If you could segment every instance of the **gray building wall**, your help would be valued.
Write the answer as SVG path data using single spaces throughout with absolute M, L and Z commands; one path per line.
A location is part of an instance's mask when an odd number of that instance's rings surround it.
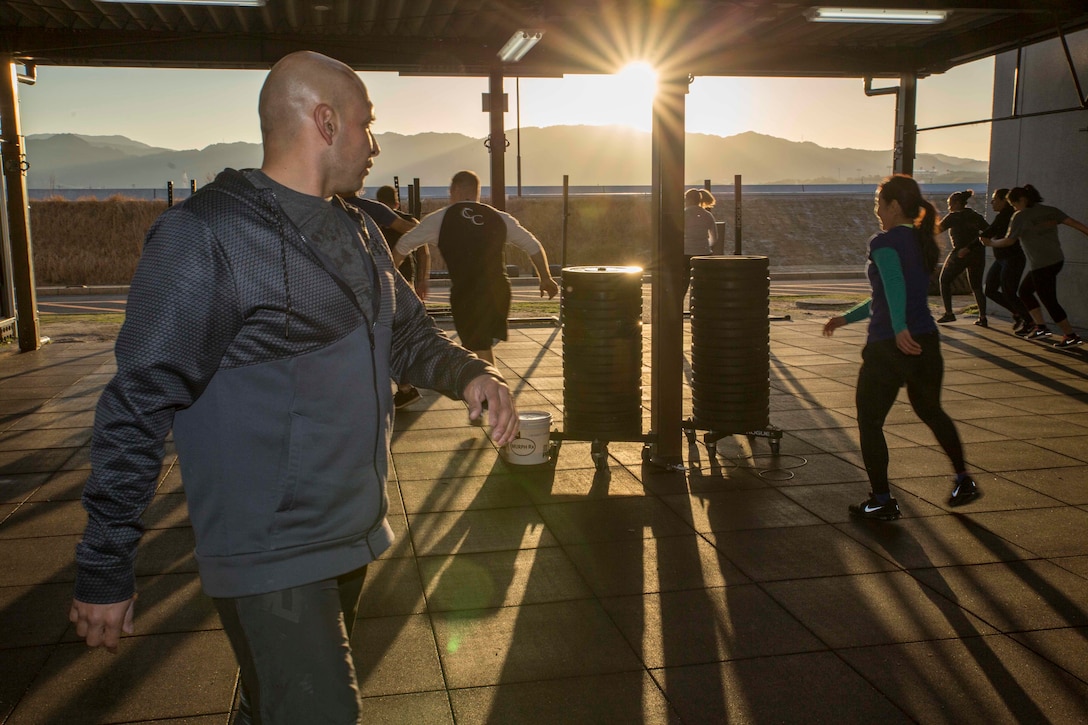
M 1031 183 L 1041 192 L 1045 204 L 1057 207 L 1073 218 L 1088 224 L 1088 110 L 1083 110 L 1060 39 L 1024 47 L 1020 61 L 1020 82 L 1016 113 L 1026 114 L 1065 109 L 1076 109 L 1048 115 L 995 122 L 992 127 L 989 174 L 989 190 Z M 1066 262 L 1058 282 L 1059 300 L 1065 308 L 1072 324 L 1083 332 L 1088 326 L 1088 238 L 1063 224 L 1059 231 Z M 995 66 L 993 117 L 1012 116 L 1016 75 L 1016 52 L 997 55 Z M 1088 93 L 1088 30 L 1066 36 L 1083 91 Z

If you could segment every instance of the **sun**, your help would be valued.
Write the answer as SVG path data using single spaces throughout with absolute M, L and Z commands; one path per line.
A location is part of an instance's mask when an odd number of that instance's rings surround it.
M 617 92 L 633 99 L 652 101 L 657 89 L 658 79 L 658 74 L 651 64 L 646 61 L 639 60 L 630 62 L 618 71 L 614 76 Z
M 561 82 L 556 79 L 520 79 L 522 126 L 546 126 L 579 124 L 601 126 L 623 126 L 647 133 L 652 128 L 653 104 L 658 82 L 657 73 L 650 63 L 642 60 L 626 64 L 614 73 L 564 75 Z
M 592 115 L 596 117 L 595 123 L 618 124 L 644 131 L 650 130 L 654 97 L 657 89 L 657 74 L 651 65 L 643 60 L 628 64 L 612 75 L 587 77 L 587 106 L 595 109 Z

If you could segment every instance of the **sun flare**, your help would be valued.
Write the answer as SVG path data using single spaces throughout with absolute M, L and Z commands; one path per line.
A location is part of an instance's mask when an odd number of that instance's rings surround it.
M 648 62 L 639 61 L 630 63 L 612 75 L 594 76 L 587 77 L 587 92 L 585 96 L 588 106 L 595 109 L 596 123 L 625 125 L 639 130 L 648 131 L 651 125 L 653 100 L 657 89 L 657 74 Z
M 651 64 L 645 61 L 633 61 L 621 68 L 614 76 L 618 92 L 639 99 L 652 100 L 656 92 L 658 80 L 658 74 Z

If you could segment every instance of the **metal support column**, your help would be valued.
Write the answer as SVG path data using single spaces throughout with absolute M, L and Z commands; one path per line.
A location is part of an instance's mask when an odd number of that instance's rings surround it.
M 663 466 L 682 464 L 682 392 L 683 370 L 683 293 L 686 273 L 683 252 L 684 212 L 685 101 L 690 78 L 686 75 L 660 78 L 653 104 L 652 127 L 652 214 L 654 221 L 654 239 L 652 271 L 651 405 L 652 461 Z
M 743 225 L 743 204 L 742 197 L 743 187 L 741 174 L 737 174 L 734 177 L 734 218 L 735 225 L 734 234 L 734 255 L 742 255 Z M 724 240 L 721 247 L 724 249 Z
M 16 327 L 21 351 L 37 350 L 41 347 L 40 326 L 37 307 L 24 159 L 18 111 L 16 65 L 10 55 L 0 55 L 0 68 L 4 77 L 0 80 L 0 155 L 6 191 L 6 211 L 11 249 L 12 281 L 14 286 L 17 311 Z
M 0 202 L 0 324 L 4 329 L 0 331 L 0 337 L 9 331 L 14 334 L 14 323 L 16 316 L 16 305 L 13 278 L 13 272 L 10 237 L 8 231 L 9 227 L 5 205 Z M 3 175 L 0 173 L 0 200 L 6 198 Z
M 893 163 L 893 172 L 913 175 L 917 141 L 916 111 L 917 103 L 917 78 L 915 74 L 901 74 L 900 79 L 899 91 L 897 95 L 895 137 Z
M 505 156 L 506 140 L 504 126 L 504 111 L 503 72 L 501 66 L 492 69 L 489 79 L 490 104 L 489 108 L 490 134 L 489 138 L 491 206 L 501 210 L 505 210 L 506 195 L 505 190 Z

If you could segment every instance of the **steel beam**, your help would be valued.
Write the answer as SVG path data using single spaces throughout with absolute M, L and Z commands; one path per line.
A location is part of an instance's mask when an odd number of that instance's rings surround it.
M 917 103 L 917 77 L 913 74 L 903 74 L 900 78 L 899 91 L 896 104 L 895 137 L 893 156 L 893 172 L 913 175 L 917 141 L 916 111 Z
M 490 104 L 489 109 L 490 133 L 489 140 L 491 205 L 500 210 L 505 210 L 506 195 L 505 190 L 505 150 L 506 144 L 504 124 L 503 72 L 501 67 L 494 67 L 489 77 L 489 86 Z
M 0 55 L 0 68 L 4 71 L 0 86 L 0 156 L 6 191 L 6 214 L 9 230 L 10 254 L 17 312 L 16 328 L 21 351 L 35 350 L 41 347 L 40 327 L 37 307 L 25 169 L 25 156 L 22 145 L 17 97 L 17 66 L 11 55 Z
M 651 458 L 658 465 L 682 464 L 683 298 L 687 274 L 683 252 L 684 212 L 685 98 L 688 88 L 689 76 L 660 77 L 653 104 L 652 127 L 652 213 L 654 228 L 651 309 Z

